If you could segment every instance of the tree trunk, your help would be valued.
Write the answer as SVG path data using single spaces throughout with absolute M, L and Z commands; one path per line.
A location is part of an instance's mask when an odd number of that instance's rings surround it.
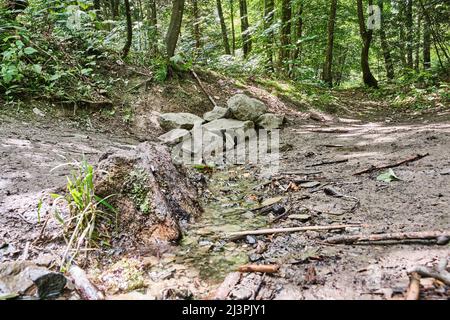
M 167 59 L 171 59 L 174 55 L 180 32 L 184 8 L 185 0 L 172 0 L 172 12 L 169 26 L 166 37 L 166 49 Z
M 424 25 L 423 36 L 423 66 L 425 70 L 426 70 L 430 69 L 431 65 L 431 33 L 429 25 L 425 21 Z
M 382 50 L 385 64 L 386 71 L 386 75 L 388 80 L 393 80 L 395 76 L 394 67 L 390 51 L 388 42 L 386 38 L 386 34 L 385 29 L 386 26 L 384 17 L 383 8 L 383 0 L 379 0 L 378 3 L 379 6 L 381 11 L 381 16 L 380 37 Z
M 234 22 L 234 0 L 230 0 L 230 15 L 231 23 L 232 41 L 232 54 L 235 55 L 236 45 L 235 27 Z
M 407 64 L 410 69 L 413 69 L 414 65 L 413 64 L 413 8 L 413 0 L 407 0 L 406 9 L 406 16 L 407 38 L 407 43 L 406 47 L 407 53 Z
M 292 11 L 291 0 L 282 0 L 281 6 L 281 22 L 280 45 L 281 43 L 280 52 L 280 64 L 282 69 L 287 69 L 288 65 L 286 60 L 289 60 L 289 51 L 290 53 L 289 47 L 291 43 L 291 25 Z
M 274 18 L 275 9 L 274 0 L 264 0 L 264 29 L 267 33 L 266 40 L 266 53 L 267 57 L 266 64 L 268 71 L 272 72 L 274 71 L 273 54 L 273 41 L 274 33 L 272 29 Z
M 322 80 L 330 87 L 332 87 L 332 71 L 333 55 L 334 33 L 336 16 L 337 6 L 337 0 L 331 0 L 330 13 L 328 23 L 328 36 L 326 54 L 326 60 L 324 66 Z
M 414 69 L 417 71 L 419 71 L 420 67 L 420 53 L 421 29 L 422 20 L 421 22 L 421 16 L 418 12 L 417 17 L 417 28 L 416 35 L 415 40 L 416 38 L 415 47 L 415 61 Z
M 298 43 L 301 39 L 303 34 L 303 2 L 301 2 L 298 7 L 298 10 L 296 15 L 297 19 L 296 25 L 295 28 L 295 48 L 292 55 L 292 58 L 295 62 L 295 60 L 299 59 L 301 51 L 301 45 L 302 44 Z
M 194 28 L 195 47 L 197 51 L 199 51 L 201 47 L 201 43 L 200 28 L 199 24 L 200 22 L 199 18 L 200 18 L 199 10 L 198 5 L 198 0 L 192 0 L 193 8 L 194 23 L 193 30 Z
M 123 49 L 122 58 L 126 58 L 130 50 L 132 42 L 132 24 L 131 15 L 130 4 L 129 0 L 125 0 L 124 2 L 125 6 L 125 10 L 127 25 L 127 39 L 125 45 Z
M 359 28 L 361 36 L 363 43 L 363 47 L 361 53 L 361 64 L 363 75 L 363 80 L 366 85 L 370 87 L 378 88 L 378 83 L 372 73 L 370 69 L 369 58 L 370 47 L 373 35 L 373 30 L 367 30 L 365 23 L 363 7 L 363 0 L 357 0 L 357 8 L 358 14 Z M 369 0 L 369 5 L 372 5 L 372 0 Z
M 148 7 L 148 19 L 147 17 L 150 26 L 148 39 L 149 43 L 150 52 L 152 55 L 157 51 L 157 47 L 156 40 L 158 35 L 157 22 L 156 0 L 149 0 Z
M 228 55 L 232 54 L 231 53 L 228 37 L 227 32 L 226 26 L 223 13 L 221 0 L 216 0 L 217 5 L 217 9 L 220 21 L 222 35 L 225 52 Z
M 113 20 L 117 18 L 119 14 L 119 0 L 111 0 L 111 10 L 112 18 Z
M 399 11 L 397 17 L 397 23 L 399 30 L 399 34 L 400 40 L 399 38 L 400 59 L 401 63 L 404 68 L 407 66 L 407 63 L 405 55 L 406 50 L 405 43 L 405 33 L 404 29 L 405 11 L 405 5 L 404 1 L 400 1 L 399 6 Z
M 100 0 L 94 0 L 94 8 L 95 10 L 99 10 L 101 9 L 100 4 Z
M 248 57 L 248 56 L 251 51 L 251 45 L 252 47 L 251 38 L 249 32 L 248 12 L 247 11 L 247 0 L 239 0 L 240 8 L 241 30 L 241 34 L 243 45 L 243 53 L 245 58 Z

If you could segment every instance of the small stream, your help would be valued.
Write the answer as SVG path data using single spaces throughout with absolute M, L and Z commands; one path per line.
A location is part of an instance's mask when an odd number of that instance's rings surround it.
M 177 254 L 177 262 L 191 265 L 199 271 L 202 278 L 214 281 L 222 280 L 228 273 L 235 271 L 238 266 L 248 263 L 248 244 L 225 241 L 223 236 L 229 232 L 261 228 L 266 226 L 268 222 L 268 217 L 248 210 L 258 207 L 260 198 L 257 190 L 262 181 L 256 179 L 254 173 L 246 172 L 245 166 L 235 166 L 227 169 L 214 171 L 208 179 L 208 190 L 204 196 L 202 202 L 204 212 L 202 216 L 190 229 L 184 236 Z

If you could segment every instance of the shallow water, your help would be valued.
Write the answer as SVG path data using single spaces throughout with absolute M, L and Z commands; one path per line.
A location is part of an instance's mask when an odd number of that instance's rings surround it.
M 177 262 L 189 264 L 198 269 L 202 278 L 215 281 L 223 279 L 228 273 L 235 271 L 237 267 L 248 262 L 247 250 L 249 245 L 244 242 L 235 243 L 224 240 L 226 234 L 230 232 L 260 228 L 267 225 L 268 217 L 254 213 L 248 210 L 259 206 L 259 200 L 257 188 L 261 183 L 253 174 L 247 173 L 245 167 L 239 166 L 213 172 L 208 181 L 208 191 L 201 201 L 204 211 L 202 216 L 188 231 L 184 236 L 177 257 Z

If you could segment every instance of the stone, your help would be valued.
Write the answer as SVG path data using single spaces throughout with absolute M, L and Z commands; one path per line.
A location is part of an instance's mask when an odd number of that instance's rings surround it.
M 216 132 L 224 130 L 234 130 L 241 129 L 245 130 L 249 129 L 254 128 L 254 123 L 251 121 L 241 121 L 233 119 L 217 119 L 219 120 L 215 120 L 203 125 L 203 128 L 213 132 Z
M 314 188 L 320 185 L 321 183 L 317 181 L 311 181 L 309 182 L 302 183 L 301 182 L 300 187 L 305 188 Z
M 308 220 L 312 217 L 310 215 L 306 214 L 291 214 L 293 215 L 289 215 L 289 219 L 298 220 L 302 221 L 303 222 Z
M 257 99 L 251 98 L 243 94 L 237 94 L 228 100 L 227 104 L 234 118 L 238 120 L 245 121 L 255 121 L 268 110 L 265 104 Z
M 7 262 L 0 264 L 0 296 L 7 295 L 37 296 L 41 299 L 51 298 L 59 296 L 65 287 L 67 280 L 63 274 L 51 271 L 43 267 L 40 267 L 30 261 L 17 261 L 13 262 Z
M 284 122 L 284 116 L 279 116 L 271 113 L 267 113 L 262 115 L 257 119 L 256 124 L 260 127 L 266 130 L 278 129 L 282 127 L 282 125 Z
M 215 107 L 212 111 L 207 112 L 204 114 L 203 119 L 209 122 L 212 121 L 223 118 L 226 118 L 230 116 L 230 112 L 228 108 L 219 107 Z
M 172 145 L 178 143 L 183 140 L 184 137 L 190 134 L 189 130 L 183 129 L 174 129 L 158 137 L 159 140 L 165 144 Z
M 121 150 L 113 153 L 109 152 L 102 155 L 97 165 L 98 173 L 94 182 L 97 196 L 106 197 L 114 193 L 115 196 L 110 198 L 110 204 L 120 213 L 118 223 L 120 230 L 125 235 L 120 241 L 121 245 L 127 241 L 138 241 L 147 246 L 154 243 L 177 241 L 181 235 L 180 226 L 184 225 L 184 221 L 190 221 L 200 215 L 201 211 L 197 191 L 186 177 L 185 172 L 174 165 L 169 148 L 163 145 L 149 142 L 144 142 L 129 150 Z
M 162 129 L 166 131 L 169 131 L 173 129 L 184 129 L 189 130 L 193 128 L 195 124 L 202 123 L 205 121 L 203 119 L 193 114 L 187 113 L 166 113 L 160 115 L 159 119 L 159 123 Z

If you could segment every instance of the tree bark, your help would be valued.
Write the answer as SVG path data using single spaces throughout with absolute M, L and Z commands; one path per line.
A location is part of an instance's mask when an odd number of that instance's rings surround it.
M 221 0 L 216 0 L 217 5 L 217 9 L 220 21 L 221 29 L 221 30 L 223 41 L 225 52 L 228 55 L 232 54 L 231 53 L 228 37 L 227 32 L 226 26 L 223 13 Z
M 385 29 L 386 25 L 384 17 L 383 8 L 383 0 L 379 0 L 378 3 L 379 6 L 381 11 L 381 16 L 380 37 L 382 50 L 385 64 L 386 71 L 386 75 L 388 80 L 393 80 L 395 76 L 394 67 L 391 55 L 388 41 L 387 41 Z
M 235 25 L 234 22 L 234 0 L 230 0 L 230 15 L 231 23 L 232 41 L 232 54 L 235 55 L 236 45 Z
M 407 61 L 405 55 L 406 50 L 405 43 L 405 33 L 404 29 L 405 13 L 405 5 L 404 1 L 400 1 L 399 6 L 399 11 L 397 17 L 397 23 L 399 30 L 399 35 L 400 39 L 399 43 L 400 53 L 400 60 L 403 67 L 407 67 Z
M 299 59 L 301 52 L 301 45 L 299 42 L 301 39 L 303 35 L 303 0 L 298 6 L 296 17 L 297 19 L 295 27 L 295 49 L 293 50 L 292 59 L 292 60 L 296 61 L 295 60 Z
M 273 41 L 274 31 L 272 30 L 274 19 L 275 9 L 274 0 L 264 0 L 264 29 L 267 33 L 266 40 L 266 56 L 267 54 L 266 62 L 266 66 L 269 72 L 274 72 L 273 53 Z
M 330 87 L 332 87 L 332 70 L 333 56 L 334 34 L 335 25 L 337 6 L 337 0 L 331 0 L 331 4 L 329 17 L 328 24 L 328 36 L 326 54 L 326 60 L 324 66 L 322 80 Z
M 361 36 L 363 43 L 363 47 L 361 53 L 361 64 L 363 75 L 363 80 L 366 85 L 374 88 L 378 88 L 378 82 L 373 75 L 370 69 L 369 58 L 370 47 L 373 35 L 373 31 L 366 29 L 363 8 L 363 0 L 357 0 L 357 8 L 358 14 L 359 28 Z M 372 0 L 369 0 L 369 5 L 372 5 Z
M 425 21 L 424 25 L 423 36 L 423 66 L 425 70 L 426 70 L 430 69 L 431 65 L 431 33 L 429 25 Z
M 125 58 L 127 57 L 131 47 L 132 41 L 132 24 L 131 15 L 130 4 L 129 0 L 125 0 L 124 2 L 125 6 L 125 10 L 127 25 L 127 39 L 125 45 L 123 49 L 122 57 Z
M 199 49 L 200 51 L 201 45 L 201 39 L 200 32 L 199 19 L 200 17 L 198 5 L 198 0 L 192 0 L 193 7 L 194 25 L 193 24 L 195 42 L 195 46 L 198 52 Z
M 414 65 L 413 60 L 413 0 L 407 0 L 406 9 L 406 16 L 407 38 L 407 42 L 406 46 L 407 54 L 407 64 L 410 69 L 413 69 Z
M 117 18 L 119 14 L 119 0 L 111 0 L 111 12 L 112 18 L 113 20 Z
M 421 22 L 421 16 L 418 12 L 417 17 L 417 25 L 415 41 L 415 50 L 414 69 L 417 71 L 419 71 L 420 67 L 420 53 L 421 29 L 422 20 Z
M 252 44 L 251 41 L 251 37 L 249 33 L 249 24 L 248 19 L 247 4 L 247 0 L 239 0 L 240 8 L 241 30 L 241 34 L 243 45 L 243 53 L 245 58 L 248 57 L 248 56 L 251 51 Z
M 281 22 L 280 45 L 281 43 L 280 52 L 280 62 L 281 68 L 286 70 L 288 66 L 286 60 L 288 60 L 290 55 L 289 54 L 290 50 L 289 47 L 291 44 L 291 25 L 292 11 L 291 0 L 282 0 L 281 6 Z
M 166 37 L 166 54 L 168 59 L 172 58 L 174 55 L 180 32 L 183 15 L 185 0 L 172 0 L 172 12 L 169 26 Z

